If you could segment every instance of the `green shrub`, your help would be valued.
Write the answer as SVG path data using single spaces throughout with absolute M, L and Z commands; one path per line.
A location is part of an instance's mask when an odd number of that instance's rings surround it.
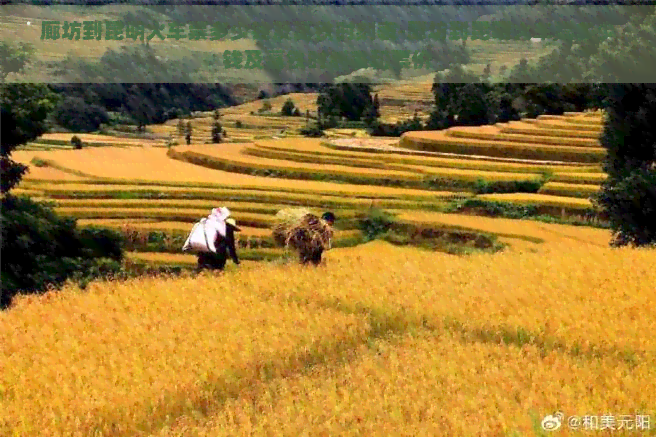
M 123 256 L 121 236 L 107 229 L 77 229 L 75 219 L 57 216 L 51 208 L 27 198 L 8 195 L 2 201 L 2 249 L 4 254 L 12 254 L 1 258 L 1 277 L 0 308 L 8 307 L 13 296 L 19 293 L 28 293 L 43 292 L 50 286 L 58 287 L 70 278 L 85 278 L 89 280 L 105 273 L 118 271 Z
M 82 149 L 83 145 L 82 141 L 81 140 L 78 136 L 75 135 L 71 137 L 71 142 L 72 146 L 76 149 Z
M 292 116 L 294 115 L 294 111 L 297 110 L 292 100 L 291 99 L 287 99 L 283 105 L 281 111 L 281 115 L 286 116 Z
M 474 187 L 476 194 L 508 193 L 514 193 L 518 192 L 527 193 L 537 193 L 544 183 L 542 179 L 531 180 L 509 181 L 487 181 L 483 179 L 478 179 Z
M 311 125 L 300 129 L 300 133 L 305 136 L 307 137 L 316 138 L 322 137 L 324 134 L 323 130 L 318 126 L 316 125 Z
M 388 232 L 396 222 L 395 218 L 385 211 L 378 208 L 370 208 L 365 215 L 360 217 L 358 221 L 358 226 L 367 241 L 371 241 Z

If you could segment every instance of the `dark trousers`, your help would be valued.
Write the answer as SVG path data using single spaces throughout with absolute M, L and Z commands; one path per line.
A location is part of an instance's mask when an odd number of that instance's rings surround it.
M 198 271 L 205 269 L 212 270 L 223 270 L 225 266 L 227 261 L 227 257 L 223 256 L 213 253 L 198 253 Z
M 320 264 L 322 260 L 322 255 L 323 249 L 316 249 L 314 250 L 306 251 L 302 252 L 300 258 L 301 264 L 311 263 L 316 266 Z

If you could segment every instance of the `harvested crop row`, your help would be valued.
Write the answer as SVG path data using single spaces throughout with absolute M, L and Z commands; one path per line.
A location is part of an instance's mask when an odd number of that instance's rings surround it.
M 523 126 L 515 125 L 497 125 L 502 133 L 517 134 L 543 136 L 569 138 L 585 138 L 594 140 L 598 140 L 600 136 L 600 133 L 574 130 L 570 130 L 554 128 L 550 128 L 543 125 L 537 125 L 533 127 L 529 124 L 523 122 Z
M 79 218 L 84 218 L 88 219 L 95 218 L 100 219 L 137 218 L 163 220 L 185 222 L 193 223 L 208 215 L 207 209 L 175 209 L 141 208 L 59 208 L 59 207 L 54 210 L 63 215 Z M 239 221 L 241 225 L 262 228 L 269 227 L 273 220 L 273 216 L 263 214 L 239 212 Z
M 573 184 L 554 182 L 549 182 L 542 186 L 539 192 L 541 194 L 582 198 L 587 198 L 599 192 L 601 186 L 597 185 Z
M 479 132 L 471 130 L 466 130 L 450 129 L 445 131 L 445 134 L 451 137 L 460 138 L 474 139 L 495 142 L 515 142 L 524 144 L 528 147 L 535 145 L 560 146 L 581 147 L 588 147 L 599 148 L 600 144 L 598 140 L 564 137 L 552 137 L 541 135 L 526 135 L 506 133 L 495 133 Z
M 592 204 L 589 200 L 570 197 L 566 197 L 543 194 L 525 193 L 497 193 L 493 194 L 483 194 L 476 197 L 487 200 L 491 200 L 497 202 L 504 202 L 522 205 L 542 205 L 585 210 L 593 208 Z
M 432 151 L 417 149 L 411 149 L 401 146 L 369 144 L 365 143 L 366 139 L 335 139 L 325 143 L 327 147 L 337 150 L 353 151 L 375 153 L 382 156 L 387 155 L 418 156 L 424 157 L 454 159 L 464 161 L 477 161 L 507 163 L 526 165 L 555 166 L 568 167 L 572 169 L 576 168 L 579 171 L 586 171 L 599 166 L 592 163 L 569 161 L 561 161 L 545 159 L 506 157 L 493 156 L 480 154 Z M 475 140 L 461 140 L 459 143 L 465 142 L 470 143 Z M 378 144 L 378 139 L 373 141 Z
M 546 241 L 560 244 L 569 242 L 570 236 L 575 235 L 589 244 L 607 246 L 610 239 L 610 233 L 605 230 L 590 228 L 583 228 L 579 226 L 547 224 L 534 221 L 484 217 L 456 214 L 446 214 L 434 212 L 404 211 L 397 211 L 399 219 L 410 223 L 451 227 L 451 228 L 490 233 L 501 237 L 520 238 L 535 242 Z M 523 193 L 516 193 L 525 196 Z
M 327 164 L 344 162 L 348 165 L 352 165 L 360 167 L 364 167 L 399 170 L 400 171 L 410 171 L 430 176 L 438 176 L 460 180 L 469 181 L 474 181 L 480 178 L 490 181 L 507 180 L 526 180 L 531 179 L 531 175 L 539 178 L 540 174 L 522 173 L 498 172 L 492 172 L 474 168 L 466 169 L 417 165 L 404 165 L 391 163 L 391 160 L 370 160 L 366 161 L 361 159 L 324 157 L 313 154 L 308 154 L 289 152 L 278 152 L 270 150 L 259 150 L 255 148 L 247 148 L 243 151 L 249 155 L 275 159 L 285 159 L 297 162 L 323 163 Z M 417 160 L 418 163 L 422 161 Z
M 74 134 L 62 133 L 47 133 L 38 138 L 36 141 L 42 143 L 61 144 L 70 145 L 72 136 L 76 136 L 81 139 L 84 144 L 93 144 L 110 145 L 119 144 L 136 146 L 147 145 L 154 145 L 162 143 L 163 140 L 141 139 L 137 139 L 97 134 L 82 134 L 78 133 Z
M 110 227 L 115 229 L 132 230 L 137 230 L 145 232 L 165 232 L 172 235 L 188 235 L 194 225 L 188 222 L 165 221 L 161 221 L 141 219 L 86 219 L 84 220 L 78 220 L 78 224 L 82 226 L 95 227 Z M 238 223 L 241 230 L 239 235 L 244 236 L 263 237 L 270 236 L 271 232 L 268 228 L 256 228 L 244 226 Z
M 172 149 L 168 153 L 171 158 L 191 163 L 200 166 L 223 171 L 265 176 L 273 178 L 281 178 L 301 180 L 324 180 L 354 184 L 402 187 L 427 188 L 423 179 L 423 175 L 410 173 L 396 172 L 391 176 L 392 170 L 375 172 L 371 169 L 361 168 L 357 171 L 323 168 L 317 164 L 315 169 L 312 164 L 304 164 L 309 167 L 288 161 L 283 164 L 275 164 L 276 160 L 265 160 L 259 161 L 255 159 L 242 156 L 223 158 L 193 151 L 187 151 L 179 152 Z
M 134 184 L 147 184 L 228 187 L 239 189 L 257 189 L 280 190 L 289 192 L 322 193 L 337 194 L 350 196 L 367 195 L 378 197 L 391 196 L 395 197 L 412 196 L 434 197 L 435 193 L 424 190 L 381 186 L 371 187 L 354 184 L 344 184 L 316 181 L 304 181 L 299 189 L 299 180 L 271 178 L 219 171 L 172 159 L 166 156 L 166 148 L 142 148 L 124 149 L 108 147 L 101 149 L 70 150 L 50 152 L 15 152 L 11 155 L 16 161 L 28 164 L 33 158 L 46 156 L 59 165 L 73 171 L 80 171 L 98 178 L 104 178 L 106 182 L 120 180 Z
M 597 166 L 581 167 L 562 166 L 496 162 L 479 159 L 465 159 L 443 158 L 427 156 L 423 157 L 413 157 L 396 153 L 383 154 L 377 153 L 340 150 L 331 149 L 330 143 L 321 142 L 325 145 L 307 144 L 298 145 L 293 142 L 279 141 L 277 142 L 256 142 L 255 147 L 247 147 L 248 153 L 255 149 L 261 154 L 267 153 L 270 157 L 279 157 L 285 159 L 311 159 L 316 157 L 318 163 L 322 159 L 342 160 L 349 163 L 353 162 L 363 165 L 412 165 L 424 167 L 439 167 L 489 171 L 538 173 L 546 170 L 557 171 L 599 171 Z
M 184 200 L 166 199 L 151 201 L 139 199 L 58 199 L 54 201 L 57 207 L 80 208 L 98 208 L 102 209 L 111 208 L 134 208 L 145 209 L 149 208 L 204 209 L 208 212 L 213 208 L 217 207 L 217 201 L 209 202 L 205 200 L 190 199 Z M 258 213 L 267 214 L 274 214 L 279 210 L 287 206 L 283 204 L 273 204 L 229 201 L 225 204 L 233 211 Z
M 53 185 L 44 183 L 24 185 L 36 194 L 49 196 L 55 199 L 97 198 L 152 199 L 182 199 L 247 201 L 272 203 L 296 204 L 322 206 L 322 205 L 343 206 L 370 204 L 372 202 L 402 202 L 409 205 L 420 202 L 434 203 L 436 199 L 457 198 L 469 197 L 468 193 L 424 191 L 425 195 L 403 195 L 391 196 L 384 193 L 377 194 L 373 189 L 371 193 L 361 193 L 335 192 L 319 193 L 305 192 L 301 189 L 291 190 L 274 190 L 263 187 L 259 189 L 251 187 L 241 189 L 237 187 L 229 188 L 200 188 L 196 186 L 184 187 L 172 186 L 116 184 L 105 184 L 96 181 L 88 184 L 63 184 Z
M 551 176 L 550 180 L 554 182 L 566 182 L 579 184 L 583 184 L 598 185 L 604 182 L 607 178 L 607 174 L 603 173 L 555 173 Z
M 527 119 L 522 121 L 525 123 L 531 124 L 541 129 L 554 129 L 570 131 L 577 132 L 582 132 L 599 135 L 603 132 L 603 127 L 596 127 L 585 125 L 577 125 L 569 123 L 547 120 L 535 120 Z
M 452 153 L 484 155 L 488 156 L 566 161 L 593 163 L 601 162 L 606 154 L 605 149 L 556 146 L 536 146 L 527 147 L 517 143 L 496 142 L 492 144 L 485 141 L 469 139 L 457 139 L 451 138 L 440 132 L 407 132 L 402 135 L 400 145 L 410 149 Z
M 255 284 L 238 281 L 245 269 L 228 280 L 211 275 L 202 275 L 184 280 L 145 278 L 123 282 L 93 283 L 84 291 L 69 287 L 60 292 L 17 299 L 16 307 L 0 317 L 0 360 L 3 364 L 0 380 L 4 393 L 0 435 L 42 436 L 45 429 L 52 435 L 132 435 L 156 432 L 180 416 L 220 405 L 219 401 L 249 388 L 266 378 L 265 374 L 280 376 L 304 369 L 311 354 L 331 359 L 343 349 L 365 342 L 369 331 L 365 318 L 306 303 L 264 301 L 251 290 Z
M 205 156 L 221 163 L 248 166 L 254 168 L 287 171 L 301 170 L 307 172 L 322 172 L 327 174 L 344 175 L 361 175 L 366 176 L 373 175 L 406 180 L 420 180 L 422 177 L 407 172 L 390 170 L 381 173 L 378 169 L 360 168 L 357 171 L 347 166 L 337 165 L 319 165 L 305 164 L 288 161 L 283 161 L 260 158 L 252 158 L 245 155 L 241 152 L 248 147 L 242 144 L 236 145 L 226 145 L 218 149 L 214 147 L 201 146 L 185 147 L 179 147 L 174 151 L 179 154 L 188 154 L 188 156 Z
M 27 182 L 31 180 L 45 180 L 68 181 L 82 181 L 86 179 L 85 177 L 73 174 L 54 168 L 47 166 L 42 166 L 40 167 L 33 164 L 28 165 L 28 171 L 23 178 Z
M 596 120 L 588 118 L 566 118 L 565 121 L 572 124 L 577 125 L 595 128 L 604 126 L 604 121 L 602 120 Z
M 146 232 L 157 231 L 161 231 L 177 235 L 187 235 L 191 231 L 192 225 L 187 222 L 163 221 L 159 222 L 153 221 L 131 219 L 112 222 L 111 220 L 95 219 L 89 219 L 85 220 L 78 220 L 79 225 L 93 227 L 104 226 L 116 229 L 121 228 L 125 228 L 139 230 Z M 243 226 L 239 223 L 239 218 L 236 216 L 237 221 L 241 230 L 237 236 L 256 237 L 266 239 L 271 239 L 272 233 L 271 229 L 267 228 L 258 228 Z M 358 230 L 353 229 L 349 230 L 335 230 L 335 240 L 357 237 L 362 233 Z
M 108 227 L 121 227 L 125 225 L 132 225 L 136 226 L 152 224 L 159 223 L 154 219 L 135 219 L 133 218 L 128 220 L 124 219 L 77 219 L 77 225 L 80 226 L 101 227 L 105 226 Z M 184 223 L 185 228 L 189 228 L 189 223 Z

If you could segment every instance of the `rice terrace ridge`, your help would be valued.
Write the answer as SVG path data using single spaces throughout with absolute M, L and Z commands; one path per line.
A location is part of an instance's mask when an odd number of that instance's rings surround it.
M 41 21 L 84 22 L 78 4 L 46 14 L 48 8 L 18 3 L 1 19 L 0 50 L 2 54 L 2 225 L 0 319 L 0 436 L 206 437 L 229 436 L 501 436 L 656 435 L 656 150 L 654 143 L 656 88 L 650 81 L 621 82 L 607 67 L 618 63 L 648 72 L 656 35 L 656 15 L 616 16 L 620 24 L 588 41 L 446 40 L 431 51 L 424 69 L 389 58 L 384 67 L 367 57 L 313 74 L 326 80 L 305 83 L 290 67 L 271 65 L 268 53 L 321 47 L 321 41 L 267 42 L 255 35 L 233 40 L 175 42 L 154 38 L 151 46 L 124 39 L 85 44 L 81 41 L 39 40 Z M 112 7 L 98 7 L 101 21 L 183 22 L 178 4 L 162 13 L 145 6 Z M 262 50 L 264 70 L 223 69 L 217 46 L 233 51 Z M 557 5 L 544 12 L 536 5 L 534 16 L 500 15 L 481 8 L 473 18 L 548 21 L 561 16 Z M 352 21 L 346 9 L 333 8 L 336 21 Z M 407 40 L 397 45 L 422 51 L 429 46 Z M 399 7 L 396 19 L 415 13 Z M 141 80 L 126 82 L 123 69 Z

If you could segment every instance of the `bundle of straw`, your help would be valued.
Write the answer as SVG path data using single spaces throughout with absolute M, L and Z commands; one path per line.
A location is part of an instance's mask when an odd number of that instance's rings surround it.
M 287 208 L 278 212 L 276 216 L 276 223 L 273 229 L 273 234 L 274 240 L 278 245 L 286 247 L 291 247 L 301 252 L 306 252 L 321 248 L 330 249 L 331 240 L 333 235 L 332 227 L 327 223 L 315 215 L 305 208 Z

